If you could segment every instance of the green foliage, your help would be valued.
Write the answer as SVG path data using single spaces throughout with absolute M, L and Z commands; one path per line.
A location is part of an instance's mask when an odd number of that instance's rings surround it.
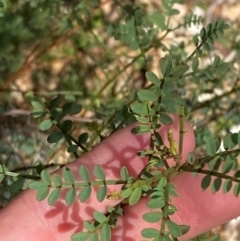
M 239 31 L 229 29 L 229 25 L 221 20 L 203 26 L 199 32 L 193 36 L 186 35 L 187 41 L 178 40 L 179 32 L 169 44 L 168 37 L 178 31 L 187 32 L 189 27 L 202 24 L 204 18 L 195 14 L 187 15 L 174 26 L 171 21 L 180 13 L 175 4 L 184 4 L 180 0 L 161 1 L 159 9 L 148 10 L 147 6 L 136 3 L 128 5 L 120 1 L 112 1 L 115 17 L 105 13 L 99 1 L 41 1 L 0 1 L 0 36 L 1 54 L 0 81 L 3 86 L 1 90 L 7 90 L 26 71 L 31 69 L 32 84 L 37 93 L 30 90 L 24 93 L 24 97 L 31 106 L 31 115 L 39 128 L 34 130 L 44 136 L 35 146 L 44 140 L 48 142 L 46 149 L 60 149 L 64 147 L 68 153 L 77 158 L 116 131 L 135 121 L 139 123 L 130 131 L 137 135 L 148 134 L 149 146 L 135 154 L 146 159 L 146 165 L 134 178 L 126 167 L 121 167 L 118 178 L 110 181 L 104 169 L 97 164 L 91 169 L 81 164 L 77 173 L 65 166 L 66 162 L 55 165 L 62 167 L 62 174 L 52 173 L 46 169 L 52 165 L 39 162 L 29 162 L 29 168 L 17 170 L 9 164 L 12 160 L 5 158 L 18 148 L 7 149 L 8 145 L 4 144 L 0 160 L 0 199 L 10 200 L 22 190 L 28 187 L 37 191 L 36 199 L 40 201 L 47 199 L 49 205 L 54 205 L 58 201 L 64 198 L 66 205 L 71 205 L 76 201 L 85 202 L 95 195 L 98 202 L 103 202 L 107 199 L 119 201 L 117 205 L 108 207 L 108 212 L 104 213 L 95 210 L 91 221 L 84 221 L 84 230 L 72 235 L 74 241 L 110 241 L 112 229 L 118 225 L 118 218 L 124 215 L 124 205 L 135 206 L 144 195 L 149 197 L 147 205 L 150 210 L 141 217 L 147 222 L 158 224 L 158 228 L 145 227 L 141 233 L 144 238 L 152 240 L 176 241 L 180 237 L 188 232 L 191 227 L 175 223 L 170 216 L 178 212 L 171 200 L 179 196 L 172 182 L 173 178 L 185 172 L 202 175 L 201 189 L 209 189 L 214 193 L 221 191 L 225 193 L 232 192 L 237 198 L 240 193 L 240 171 L 237 166 L 240 150 L 240 134 L 231 130 L 232 126 L 239 124 L 239 80 L 239 76 L 236 65 L 240 58 L 239 46 L 236 42 Z M 185 134 L 184 119 L 189 119 L 196 129 L 197 150 L 188 154 L 187 161 L 182 157 Z M 179 132 L 177 141 L 171 126 L 166 133 L 169 145 L 165 145 L 157 130 L 164 125 L 171 125 L 174 121 L 169 113 L 179 114 Z M 222 53 L 213 54 L 218 45 L 234 50 L 234 60 L 226 62 Z M 219 235 L 203 234 L 192 240 L 219 240 Z M 160 51 L 158 66 L 153 64 L 154 52 Z M 109 185 L 120 185 L 119 191 L 108 192 Z M 200 97 L 205 94 L 210 94 L 212 99 L 200 101 Z M 56 92 L 52 92 L 51 81 L 55 80 Z M 225 31 L 230 35 L 230 41 L 224 38 Z M 141 79 L 141 85 L 135 84 L 135 79 Z M 173 159 L 174 165 L 169 165 L 169 158 Z M 44 91 L 38 90 L 39 85 L 44 86 Z M 58 60 L 62 68 L 57 71 Z M 51 160 L 54 152 L 49 154 Z

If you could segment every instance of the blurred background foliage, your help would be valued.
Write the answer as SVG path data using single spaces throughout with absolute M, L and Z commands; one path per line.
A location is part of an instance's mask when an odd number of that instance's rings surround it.
M 30 114 L 32 107 L 23 97 L 24 93 L 31 90 L 38 95 L 51 99 L 58 94 L 63 94 L 65 102 L 74 101 L 82 106 L 81 112 L 68 118 L 74 122 L 73 137 L 86 132 L 90 135 L 86 145 L 89 149 L 117 129 L 123 127 L 134 120 L 129 118 L 128 105 L 134 98 L 134 90 L 146 87 L 149 83 L 145 76 L 146 70 L 159 74 L 158 60 L 169 53 L 175 61 L 179 62 L 187 58 L 196 49 L 191 39 L 199 33 L 203 26 L 220 19 L 224 20 L 231 26 L 214 44 L 214 49 L 206 47 L 199 58 L 194 58 L 191 63 L 196 70 L 187 77 L 182 85 L 178 86 L 178 90 L 186 100 L 186 112 L 197 133 L 198 153 L 205 153 L 204 136 L 215 135 L 222 136 L 230 131 L 239 131 L 240 117 L 240 82 L 239 78 L 240 48 L 240 4 L 238 0 L 192 1 L 123 0 L 14 0 L 0 0 L 0 162 L 9 171 L 22 174 L 17 177 L 4 178 L 0 185 L 0 203 L 5 206 L 18 192 L 26 187 L 24 176 L 36 173 L 38 168 L 65 164 L 74 160 L 74 156 L 67 152 L 65 142 L 50 145 L 47 141 L 47 136 L 55 127 L 46 133 L 39 130 L 38 123 Z

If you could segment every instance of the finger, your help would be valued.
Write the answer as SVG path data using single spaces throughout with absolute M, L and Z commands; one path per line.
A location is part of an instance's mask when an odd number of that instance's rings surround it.
M 74 232 L 83 228 L 83 220 L 91 220 L 94 209 L 105 213 L 108 205 L 114 205 L 113 201 L 107 201 L 103 203 L 99 203 L 93 193 L 93 198 L 84 203 L 75 202 L 71 207 L 66 207 L 62 200 L 57 203 L 51 208 L 46 201 L 38 203 L 35 198 L 36 194 L 35 191 L 29 190 L 20 195 L 3 211 L 1 215 L 3 222 L 0 221 L 1 226 L 1 230 L 4 230 L 10 235 L 8 240 L 13 240 L 16 235 L 24 240 L 27 234 L 26 241 L 30 237 L 35 237 L 41 240 L 45 240 L 46 236 L 51 237 L 51 240 L 66 240 Z M 132 176 L 137 176 L 146 163 L 146 159 L 142 159 L 135 155 L 137 151 L 145 149 L 149 144 L 149 135 L 134 135 L 130 132 L 132 125 L 109 137 L 92 151 L 69 165 L 69 168 L 77 174 L 80 165 L 84 165 L 93 173 L 93 166 L 97 164 L 102 166 L 107 175 L 108 179 L 115 178 L 120 178 L 119 171 L 122 166 L 127 166 Z M 163 137 L 163 140 L 166 145 L 169 145 L 166 133 L 169 128 L 173 129 L 173 136 L 177 141 L 179 130 L 179 122 L 176 115 L 172 115 L 173 121 L 173 125 L 165 126 L 160 129 L 160 133 Z M 194 148 L 194 137 L 193 132 L 189 124 L 186 124 L 185 128 L 187 132 L 184 142 L 186 147 L 183 153 L 185 159 L 186 153 Z M 16 232 L 11 232 L 13 226 Z M 19 219 L 15 219 L 16 215 Z

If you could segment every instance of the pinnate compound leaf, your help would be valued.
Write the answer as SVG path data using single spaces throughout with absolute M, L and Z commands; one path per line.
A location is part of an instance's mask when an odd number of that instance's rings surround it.
M 167 58 L 161 58 L 159 62 L 161 71 L 163 76 L 164 77 L 165 77 L 169 75 L 172 69 L 172 63 L 171 59 Z
M 61 140 L 64 136 L 65 135 L 61 132 L 63 131 L 56 131 L 52 133 L 48 136 L 47 141 L 50 143 L 55 143 Z
M 151 82 L 156 85 L 158 85 L 160 82 L 157 76 L 155 76 L 157 75 L 152 72 L 146 72 L 145 76 L 146 76 L 147 79 Z
M 40 123 L 39 128 L 41 131 L 45 131 L 51 128 L 53 124 L 51 120 L 49 119 L 45 119 L 47 120 L 44 120 Z
M 142 189 L 139 187 L 138 187 L 134 189 L 129 198 L 129 205 L 134 205 L 138 202 L 141 197 L 142 193 Z
M 174 222 L 170 220 L 167 220 L 167 225 L 168 229 L 172 236 L 176 238 L 182 235 L 181 229 L 179 225 Z
M 90 174 L 89 173 L 88 169 L 84 166 L 82 165 L 79 169 L 79 174 L 82 180 L 87 182 L 91 182 Z
M 110 241 L 111 239 L 111 229 L 109 224 L 107 223 L 105 223 L 102 227 L 100 234 L 101 239 L 99 240 L 104 241 Z
M 63 176 L 66 182 L 70 184 L 74 184 L 75 182 L 73 173 L 69 168 L 65 167 L 64 167 L 62 172 L 63 174 Z
M 51 184 L 51 178 L 49 173 L 45 170 L 44 169 L 41 173 L 41 178 L 43 183 L 45 183 L 45 184 L 50 186 Z
M 201 184 L 201 186 L 203 190 L 206 190 L 209 186 L 211 182 L 211 175 L 207 175 L 202 179 Z
M 81 190 L 79 194 L 79 200 L 82 202 L 84 202 L 91 196 L 92 190 L 91 186 L 84 186 Z
M 89 238 L 89 233 L 85 232 L 78 232 L 80 233 L 73 234 L 71 237 L 71 241 L 87 241 Z
M 97 194 L 97 200 L 100 202 L 102 202 L 105 198 L 107 194 L 107 186 L 105 185 L 103 186 L 102 186 L 98 189 Z
M 139 90 L 137 93 L 137 95 L 140 101 L 141 100 L 142 102 L 155 101 L 159 98 L 158 97 L 153 91 L 149 90 Z
M 144 214 L 143 217 L 144 220 L 150 223 L 153 223 L 158 222 L 162 219 L 163 215 L 162 212 L 158 211 L 152 211 L 154 212 L 149 212 Z
M 70 206 L 75 200 L 76 196 L 76 192 L 75 188 L 71 188 L 70 191 L 69 189 L 66 195 L 65 200 L 66 204 Z
M 105 173 L 101 167 L 97 165 L 94 167 L 94 175 L 95 175 L 97 179 L 102 181 L 106 179 L 106 177 Z
M 48 198 L 48 203 L 49 205 L 53 205 L 57 202 L 60 197 L 60 194 L 61 192 L 59 188 L 57 188 L 53 190 L 50 194 Z
M 107 220 L 106 216 L 102 213 L 97 211 L 94 211 L 93 214 L 94 218 L 97 222 L 102 223 L 106 222 Z
M 146 228 L 142 230 L 141 233 L 144 238 L 154 238 L 158 236 L 160 231 L 156 229 L 152 228 Z

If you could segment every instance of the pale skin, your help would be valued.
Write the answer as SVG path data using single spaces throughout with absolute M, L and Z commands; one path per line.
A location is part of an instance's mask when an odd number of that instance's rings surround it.
M 63 241 L 70 240 L 70 236 L 74 233 L 83 230 L 83 220 L 91 220 L 92 214 L 94 210 L 105 212 L 108 205 L 113 205 L 119 202 L 109 200 L 99 203 L 93 194 L 90 200 L 84 203 L 77 201 L 71 206 L 67 207 L 62 199 L 53 206 L 49 206 L 46 201 L 36 202 L 36 192 L 32 190 L 27 190 L 21 194 L 5 208 L 0 213 L 0 237 L 5 241 L 10 241 L 14 240 L 25 241 L 33 240 L 38 241 Z M 233 196 L 232 191 L 224 195 L 221 191 L 213 195 L 210 190 L 202 191 L 200 185 L 202 176 L 195 178 L 189 173 L 184 173 L 175 178 L 173 181 L 176 186 L 179 197 L 172 200 L 178 209 L 177 213 L 171 218 L 179 224 L 186 224 L 191 226 L 190 231 L 179 240 L 186 240 L 226 222 L 240 214 L 240 199 Z M 81 164 L 85 165 L 92 172 L 94 165 L 101 165 L 106 172 L 108 179 L 114 179 L 119 178 L 119 171 L 122 166 L 126 166 L 133 176 L 137 176 L 146 163 L 146 161 L 136 156 L 136 152 L 147 148 L 149 135 L 139 136 L 133 135 L 130 131 L 132 127 L 130 126 L 114 134 L 105 140 L 90 152 L 67 166 L 76 173 Z M 125 216 L 119 219 L 118 227 L 112 230 L 112 241 L 130 241 L 143 240 L 141 234 L 141 230 L 146 227 L 150 227 L 159 228 L 159 224 L 149 224 L 142 219 L 142 215 L 150 210 L 146 206 L 147 198 L 142 198 L 139 203 L 134 206 L 124 206 Z M 195 139 L 192 128 L 188 123 L 184 123 L 184 129 L 187 132 L 184 136 L 182 157 L 185 161 L 188 152 L 193 151 L 195 146 Z M 173 138 L 178 141 L 179 126 L 178 116 L 172 116 L 174 120 L 173 126 L 164 126 L 159 130 L 165 144 L 168 145 L 167 131 L 173 128 Z M 116 187 L 110 186 L 109 192 L 120 189 L 120 186 Z

